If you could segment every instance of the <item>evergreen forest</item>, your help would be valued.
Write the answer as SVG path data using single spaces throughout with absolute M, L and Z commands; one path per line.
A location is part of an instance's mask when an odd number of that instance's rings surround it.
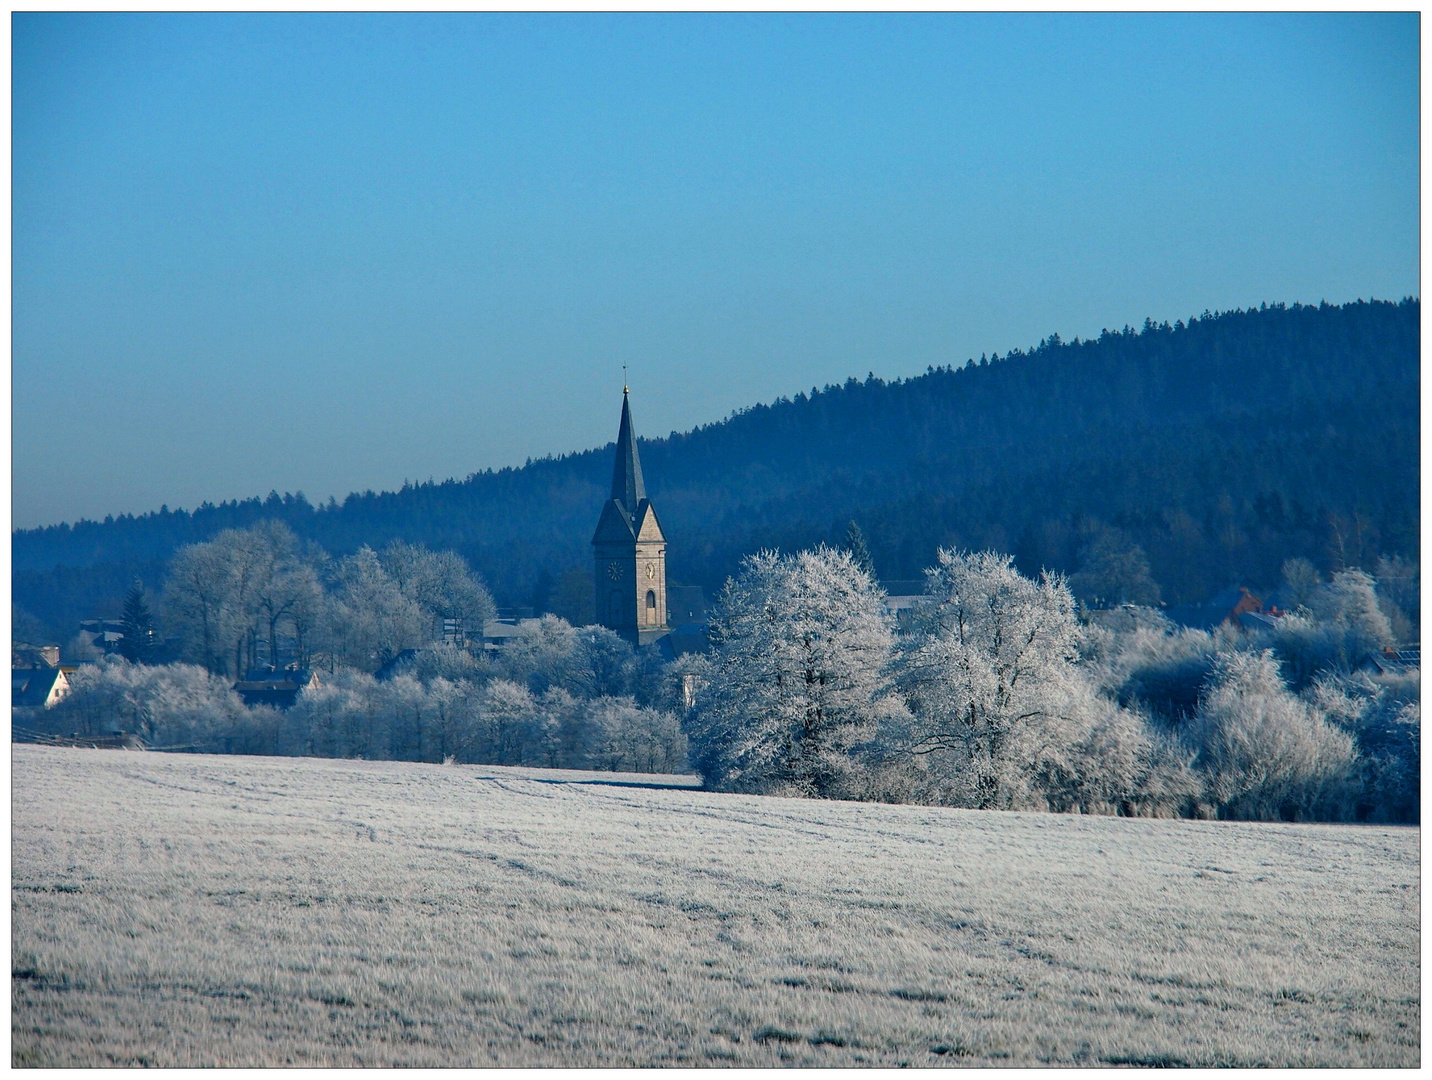
M 1288 559 L 1304 559 L 1326 576 L 1396 557 L 1416 561 L 1419 541 L 1419 301 L 1268 305 L 1063 341 L 1056 333 L 1030 347 L 928 369 L 922 376 L 888 382 L 872 374 L 756 405 L 707 426 L 640 442 L 646 483 L 669 540 L 668 571 L 673 583 L 703 585 L 712 598 L 750 552 L 844 544 L 856 522 L 877 576 L 886 581 L 918 578 L 940 548 L 1004 552 L 1031 578 L 1045 568 L 1067 574 L 1078 599 L 1094 607 L 1124 602 L 1172 606 L 1199 602 L 1231 586 L 1274 588 Z M 66 642 L 84 617 L 118 617 L 136 578 L 158 585 L 178 548 L 272 519 L 339 558 L 396 541 L 459 553 L 489 586 L 498 604 L 553 612 L 580 626 L 590 620 L 590 538 L 609 484 L 612 446 L 502 469 L 313 505 L 299 493 L 16 531 L 12 537 L 16 635 Z

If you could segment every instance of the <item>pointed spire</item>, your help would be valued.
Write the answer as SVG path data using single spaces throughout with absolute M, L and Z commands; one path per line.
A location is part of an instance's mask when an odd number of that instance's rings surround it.
M 635 513 L 640 502 L 647 499 L 630 412 L 627 390 L 624 386 L 623 402 L 612 485 L 611 498 L 620 502 L 629 513 Z

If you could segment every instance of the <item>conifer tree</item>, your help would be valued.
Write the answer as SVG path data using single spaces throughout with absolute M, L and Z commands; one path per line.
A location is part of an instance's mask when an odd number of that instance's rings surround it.
M 856 521 L 851 520 L 847 531 L 845 547 L 855 565 L 872 579 L 876 580 L 876 573 L 864 534 Z
M 143 583 L 137 578 L 126 597 L 121 623 L 123 637 L 116 649 L 125 659 L 138 663 L 152 663 L 157 643 L 152 616 L 146 601 Z

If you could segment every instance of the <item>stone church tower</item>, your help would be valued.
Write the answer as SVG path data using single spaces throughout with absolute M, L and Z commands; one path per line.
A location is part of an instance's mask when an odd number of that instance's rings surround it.
M 595 558 L 595 594 L 597 621 L 636 644 L 648 644 L 668 634 L 665 561 L 666 540 L 654 510 L 646 495 L 625 386 L 610 499 L 606 503 L 592 541 Z

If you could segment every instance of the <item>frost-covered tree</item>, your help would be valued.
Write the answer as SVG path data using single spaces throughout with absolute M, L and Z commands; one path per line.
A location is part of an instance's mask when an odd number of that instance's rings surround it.
M 1060 723 L 1040 725 L 1047 740 L 1034 746 L 1026 773 L 1020 778 L 1027 786 L 1032 806 L 1057 812 L 1107 813 L 1131 816 L 1176 816 L 1194 811 L 1203 785 L 1190 766 L 1192 757 L 1169 733 L 1153 730 L 1143 715 L 1100 694 L 1091 681 L 1077 676 L 1070 681 Z M 1012 805 L 1025 801 L 1012 797 Z
M 266 752 L 255 739 L 257 724 L 272 722 L 271 710 L 247 710 L 225 680 L 196 665 L 176 664 L 154 666 L 132 663 L 115 655 L 77 670 L 71 678 L 71 693 L 34 722 L 52 733 L 94 735 L 116 733 L 135 734 L 147 745 L 184 748 L 208 752 Z
M 217 540 L 181 547 L 171 561 L 163 593 L 161 612 L 169 636 L 180 643 L 180 658 L 192 660 L 215 672 L 228 673 L 229 642 L 237 633 L 242 614 L 235 609 L 232 575 L 223 534 Z
M 1352 569 L 1336 572 L 1331 581 L 1314 589 L 1308 605 L 1280 619 L 1268 640 L 1286 666 L 1294 687 L 1305 687 L 1321 671 L 1351 672 L 1369 653 L 1394 643 L 1390 623 L 1378 603 L 1374 579 L 1364 571 Z
M 290 530 L 280 522 L 265 521 L 248 530 L 254 563 L 253 602 L 257 617 L 257 631 L 266 647 L 263 661 L 276 666 L 288 660 L 303 666 L 307 664 L 313 632 L 323 609 L 323 593 L 315 569 L 300 556 L 298 542 Z M 285 655 L 278 637 L 286 630 L 292 639 L 294 655 Z
M 1298 820 L 1340 816 L 1345 806 L 1346 788 L 1355 757 L 1352 738 L 1328 722 L 1320 709 L 1290 692 L 1281 676 L 1276 658 L 1270 650 L 1220 653 L 1198 710 L 1187 727 L 1187 738 L 1197 751 L 1196 767 L 1206 776 L 1209 794 L 1220 817 L 1263 820 Z
M 931 601 L 914 612 L 910 631 L 900 641 L 897 668 L 910 713 L 906 750 L 922 761 L 926 777 L 923 799 L 986 809 L 1023 808 L 1126 813 L 1177 813 L 1197 790 L 1175 746 L 1151 730 L 1143 717 L 1102 694 L 1096 672 L 1079 666 L 1084 633 L 1075 615 L 1073 597 L 1061 577 L 1045 573 L 1038 582 L 1019 575 L 1008 555 L 940 550 L 925 584 Z
M 553 686 L 569 687 L 579 679 L 582 665 L 581 637 L 576 628 L 557 616 L 545 615 L 540 618 L 524 621 L 504 646 L 497 663 L 503 677 L 527 684 L 534 693 L 542 693 Z
M 1284 606 L 1290 610 L 1310 603 L 1315 592 L 1323 583 L 1321 575 L 1311 561 L 1302 557 L 1296 557 L 1283 561 L 1281 572 L 1283 581 L 1282 590 Z
M 468 752 L 477 722 L 477 704 L 481 690 L 474 683 L 462 681 L 455 682 L 439 676 L 426 683 L 429 719 L 425 741 L 420 750 L 422 760 L 437 761 L 457 760 L 460 755 Z
M 495 667 L 493 661 L 484 654 L 449 643 L 434 642 L 431 646 L 416 653 L 409 672 L 412 676 L 425 684 L 441 679 L 454 683 L 463 682 L 482 683 L 494 675 Z
M 649 698 L 661 674 L 651 669 L 654 658 L 648 655 L 638 657 L 632 645 L 610 629 L 599 626 L 573 627 L 558 616 L 547 615 L 523 623 L 505 646 L 494 667 L 501 677 L 526 683 L 535 694 L 557 686 L 577 697 L 620 696 L 632 693 Z
M 182 547 L 172 559 L 165 585 L 162 610 L 169 635 L 179 641 L 181 658 L 197 661 L 215 672 L 238 677 L 256 664 L 295 660 L 306 664 L 315 630 L 323 612 L 323 592 L 313 566 L 301 555 L 296 537 L 282 522 L 263 521 L 246 530 L 225 530 L 208 542 Z M 282 655 L 280 634 L 291 640 L 297 656 Z
M 739 575 L 728 581 L 712 619 L 712 651 L 690 726 L 695 764 L 711 786 L 732 790 L 834 797 L 856 795 L 864 788 L 856 753 L 900 707 L 885 672 L 892 645 L 892 629 L 878 588 L 846 553 L 823 547 L 783 557 L 769 551 L 745 558 Z
M 1157 612 L 1151 612 L 1110 635 L 1099 655 L 1089 657 L 1085 668 L 1108 693 L 1125 706 L 1145 708 L 1162 722 L 1177 725 L 1194 713 L 1219 649 L 1231 647 L 1230 631 L 1177 627 Z
M 1069 739 L 1052 739 L 1066 724 L 1066 711 L 1078 685 L 1076 665 L 1080 635 L 1073 598 L 1062 578 L 1047 573 L 1036 583 L 1014 570 L 1012 557 L 991 552 L 971 553 L 940 549 L 936 566 L 927 571 L 926 589 L 932 601 L 916 610 L 911 631 L 901 642 L 900 684 L 914 716 L 911 750 L 928 756 L 941 783 L 948 786 L 951 801 L 979 808 L 1002 808 L 1029 803 L 1030 769 L 1041 747 Z
M 566 686 L 572 693 L 587 697 L 620 696 L 635 694 L 645 697 L 650 696 L 652 680 L 659 679 L 659 660 L 655 649 L 639 654 L 627 640 L 608 628 L 599 626 L 588 626 L 577 629 L 578 659 L 574 681 Z
M 546 740 L 546 723 L 537 701 L 526 685 L 503 679 L 495 679 L 486 685 L 477 707 L 477 724 L 472 740 L 459 760 L 495 764 L 537 764 Z
M 1335 573 L 1328 584 L 1315 592 L 1310 608 L 1323 623 L 1336 624 L 1346 628 L 1348 653 L 1346 659 L 1354 663 L 1361 658 L 1358 654 L 1392 644 L 1393 637 L 1389 623 L 1378 603 L 1375 580 L 1364 571 L 1353 569 Z
M 427 687 L 409 675 L 401 674 L 376 684 L 374 690 L 376 707 L 384 718 L 389 741 L 382 756 L 393 760 L 425 760 L 424 752 L 434 717 L 430 711 L 430 695 Z
M 585 710 L 586 722 L 593 734 L 589 756 L 589 767 L 613 771 L 678 772 L 686 769 L 687 743 L 676 717 L 669 712 L 641 707 L 631 697 L 601 697 L 587 703 Z
M 496 617 L 495 605 L 485 585 L 473 574 L 465 561 L 453 551 L 431 551 L 423 546 L 394 541 L 379 552 L 379 561 L 391 579 L 408 598 L 418 604 L 433 622 L 431 637 L 440 639 L 443 619 L 462 619 L 467 637 L 480 638 L 486 622 Z
M 366 546 L 338 563 L 333 573 L 333 592 L 329 621 L 331 651 L 337 661 L 367 670 L 375 670 L 403 650 L 424 645 L 430 638 L 430 620 L 418 603 L 406 596 L 384 569 L 374 551 Z
M 1352 796 L 1352 818 L 1383 822 L 1416 822 L 1420 820 L 1420 674 L 1416 668 L 1400 673 L 1375 676 L 1360 672 L 1349 676 L 1327 674 L 1317 677 L 1308 695 L 1315 706 L 1354 739 L 1357 750 L 1357 789 Z
M 389 744 L 386 721 L 377 705 L 377 683 L 370 674 L 350 667 L 339 667 L 325 675 L 318 686 L 305 689 L 285 715 L 291 734 L 291 753 L 331 757 L 359 757 L 376 759 L 384 757 Z

